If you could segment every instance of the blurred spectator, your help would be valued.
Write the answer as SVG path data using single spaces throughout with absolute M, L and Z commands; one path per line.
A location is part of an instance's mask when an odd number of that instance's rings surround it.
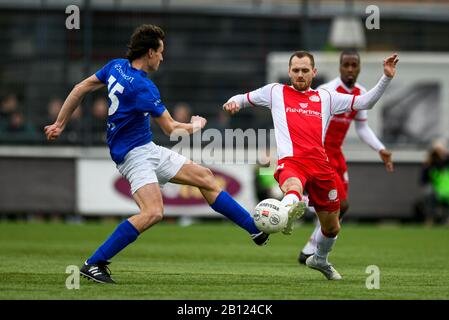
M 86 130 L 86 126 L 85 122 L 83 118 L 83 113 L 82 104 L 75 109 L 70 119 L 65 130 L 65 135 L 67 139 L 65 142 L 71 144 L 80 144 L 84 141 L 82 138 Z
M 0 129 L 5 127 L 9 125 L 10 119 L 13 113 L 17 111 L 19 107 L 19 103 L 17 95 L 14 93 L 10 93 L 1 99 L 0 106 Z
M 47 112 L 45 118 L 43 118 L 39 125 L 39 130 L 43 130 L 45 126 L 50 124 L 54 122 L 55 121 L 64 101 L 60 98 L 58 97 L 54 97 L 49 100 L 46 110 Z
M 108 115 L 108 100 L 104 97 L 98 97 L 93 101 L 92 114 L 92 128 L 91 132 L 93 136 L 93 142 L 98 144 L 98 142 L 102 144 L 106 142 L 106 130 Z
M 38 128 L 43 134 L 44 127 L 54 122 L 56 119 L 60 110 L 62 107 L 64 101 L 61 98 L 57 97 L 52 97 L 48 102 L 47 104 L 46 111 L 47 112 L 44 118 L 40 119 L 42 120 L 39 124 L 39 128 Z M 62 138 L 57 141 L 52 142 L 52 144 L 62 144 L 66 143 L 67 139 L 67 137 L 63 136 Z
M 9 122 L 3 125 L 1 129 L 1 139 L 6 142 L 19 142 L 32 143 L 36 142 L 38 137 L 36 131 L 34 127 L 30 122 L 26 121 L 24 114 L 21 111 L 17 110 L 12 112 L 9 116 Z
M 182 102 L 175 104 L 173 111 L 173 119 L 179 122 L 186 123 L 190 123 L 190 122 L 192 115 L 192 110 L 190 106 L 186 103 Z
M 172 114 L 173 119 L 179 122 L 186 123 L 190 123 L 191 121 L 192 113 L 192 109 L 188 103 L 183 102 L 179 102 L 174 106 Z M 190 147 L 201 146 L 201 135 L 195 134 L 188 136 L 190 143 Z M 173 133 L 176 134 L 176 132 Z
M 56 119 L 60 110 L 62 107 L 64 101 L 60 98 L 56 97 L 50 100 L 47 106 L 47 116 L 46 125 L 50 123 L 53 123 Z
M 65 129 L 65 134 L 61 136 L 61 138 L 56 141 L 53 141 L 52 144 L 80 144 L 83 142 L 82 138 L 85 131 L 86 126 L 85 122 L 82 117 L 83 110 L 81 105 L 75 109 L 72 115 L 71 119 L 68 123 Z M 40 126 L 40 130 L 43 130 L 44 127 L 53 123 L 57 119 L 58 114 L 62 107 L 64 102 L 65 101 L 58 97 L 54 97 L 49 100 L 47 107 L 47 113 L 46 118 Z
M 224 140 L 225 129 L 231 129 L 230 117 L 228 113 L 223 110 L 219 110 L 219 111 L 215 119 L 211 120 L 207 128 L 211 128 L 216 129 L 220 131 L 222 135 Z
M 426 223 L 430 225 L 434 223 L 449 223 L 449 153 L 445 146 L 442 142 L 435 142 L 432 146 L 428 153 L 428 157 L 423 167 L 421 179 L 421 183 L 423 188 L 423 196 L 424 212 L 426 219 Z
M 16 93 L 9 93 L 1 99 L 0 106 L 0 134 L 2 142 L 10 142 L 33 143 L 37 141 L 37 134 L 33 125 L 28 121 L 26 119 L 22 111 L 20 112 L 19 99 Z

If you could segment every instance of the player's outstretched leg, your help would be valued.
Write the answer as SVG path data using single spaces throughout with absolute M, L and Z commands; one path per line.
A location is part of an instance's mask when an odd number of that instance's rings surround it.
M 192 162 L 188 162 L 180 169 L 173 179 L 169 180 L 174 183 L 183 184 L 195 186 L 199 188 L 203 196 L 212 208 L 217 212 L 223 215 L 245 230 L 250 234 L 252 240 L 258 245 L 265 245 L 269 239 L 269 235 L 259 230 L 254 224 L 254 220 L 248 211 L 239 204 L 225 191 L 220 188 L 216 182 L 213 174 L 210 169 L 201 166 Z
M 321 226 L 318 218 L 317 217 L 315 227 L 308 241 L 301 251 L 300 252 L 298 258 L 298 262 L 305 265 L 305 262 L 307 258 L 315 253 L 317 248 L 317 235 L 321 228 Z M 307 209 L 311 212 L 316 213 L 315 209 L 312 206 Z
M 210 206 L 217 212 L 222 214 L 241 227 L 247 231 L 251 235 L 251 239 L 258 245 L 264 245 L 268 242 L 269 236 L 268 234 L 261 231 L 255 226 L 254 220 L 251 216 L 249 212 L 245 209 L 238 203 L 225 191 L 221 190 L 215 200 Z M 203 193 L 206 191 L 200 189 Z
M 319 212 L 318 214 L 321 223 L 321 227 L 317 235 L 317 249 L 314 254 L 306 259 L 306 265 L 311 268 L 319 271 L 329 280 L 342 280 L 341 276 L 328 260 L 328 256 L 337 238 L 337 235 L 340 229 L 338 217 L 338 211 L 336 212 Z
M 304 247 L 300 252 L 298 258 L 298 262 L 305 265 L 305 262 L 307 258 L 315 253 L 317 249 L 317 236 L 321 229 L 321 225 L 319 220 L 317 217 L 315 228 L 308 241 Z M 340 208 L 339 219 L 341 224 L 343 215 L 348 211 L 349 205 L 347 200 L 340 200 Z M 308 207 L 309 211 L 316 214 L 315 207 Z
M 125 220 L 120 224 L 110 236 L 95 252 L 90 258 L 86 260 L 80 270 L 80 274 L 88 279 L 93 280 L 99 283 L 115 283 L 111 277 L 111 273 L 107 265 L 110 264 L 109 260 L 128 245 L 136 240 L 139 234 L 136 228 L 127 220 Z
M 131 217 L 119 224 L 113 233 L 109 237 L 94 253 L 90 258 L 89 257 L 79 271 L 81 275 L 89 279 L 99 283 L 115 283 L 111 277 L 111 273 L 107 265 L 110 264 L 109 260 L 137 239 L 140 234 L 161 220 L 163 215 L 163 210 L 162 197 L 158 183 L 151 183 L 143 186 L 133 193 L 133 197 L 140 209 L 140 213 Z

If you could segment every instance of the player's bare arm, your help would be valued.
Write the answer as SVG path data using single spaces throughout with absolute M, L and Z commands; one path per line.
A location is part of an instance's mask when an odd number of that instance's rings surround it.
M 48 141 L 54 140 L 58 138 L 63 131 L 75 109 L 78 107 L 87 93 L 97 90 L 105 86 L 105 84 L 98 79 L 94 74 L 76 85 L 74 87 L 66 99 L 61 109 L 55 122 L 51 125 L 45 126 L 44 131 Z
M 392 153 L 391 151 L 386 149 L 383 149 L 379 151 L 380 158 L 381 158 L 385 165 L 387 172 L 393 172 L 394 168 L 393 162 L 392 159 Z
M 160 117 L 155 117 L 154 119 L 166 135 L 171 135 L 175 131 L 184 131 L 191 134 L 205 127 L 207 121 L 205 118 L 198 116 L 191 116 L 191 123 L 182 123 L 174 120 L 170 114 L 166 109 Z

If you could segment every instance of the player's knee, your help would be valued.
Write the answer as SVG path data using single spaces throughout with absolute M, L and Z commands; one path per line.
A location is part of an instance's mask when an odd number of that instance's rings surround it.
M 331 227 L 333 228 L 328 228 L 325 230 L 323 230 L 323 233 L 326 237 L 333 238 L 337 236 L 340 230 L 340 227 Z
M 207 168 L 204 168 L 203 173 L 202 171 L 200 179 L 201 181 L 201 186 L 199 187 L 209 190 L 213 190 L 218 189 L 218 185 L 215 180 L 215 177 L 211 170 Z
M 302 193 L 302 185 L 299 179 L 295 178 L 288 178 L 284 183 L 282 187 L 282 189 L 285 193 L 289 191 L 295 191 L 299 193 Z
M 163 210 L 160 210 L 160 211 L 153 213 L 153 218 L 155 222 L 156 223 L 160 222 L 163 218 Z
M 322 224 L 321 228 L 323 233 L 326 237 L 330 237 L 332 238 L 338 235 L 338 234 L 340 230 L 340 224 L 330 224 L 332 225 L 323 226 Z
M 159 208 L 154 208 L 146 210 L 141 211 L 141 220 L 143 227 L 146 231 L 149 227 L 159 222 L 163 219 L 163 208 L 161 207 L 157 207 Z

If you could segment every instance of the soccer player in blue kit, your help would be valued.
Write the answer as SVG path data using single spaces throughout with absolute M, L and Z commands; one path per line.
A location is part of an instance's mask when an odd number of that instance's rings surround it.
M 148 77 L 148 73 L 157 71 L 163 57 L 165 34 L 160 27 L 147 24 L 138 27 L 131 36 L 128 46 L 127 59 L 115 59 L 106 64 L 103 68 L 74 87 L 66 99 L 55 122 L 44 128 L 47 139 L 54 140 L 60 136 L 74 111 L 87 93 L 97 90 L 107 85 L 110 102 L 107 123 L 107 141 L 112 159 L 116 164 L 118 171 L 129 181 L 133 197 L 141 212 L 123 221 L 110 236 L 85 262 L 80 271 L 81 275 L 100 283 L 114 283 L 108 268 L 109 260 L 130 244 L 135 241 L 140 234 L 163 219 L 163 204 L 160 186 L 168 182 L 198 187 L 205 199 L 214 210 L 222 214 L 248 232 L 257 245 L 266 244 L 269 235 L 257 229 L 250 214 L 242 207 L 225 191 L 218 186 L 211 171 L 168 149 L 157 145 L 153 142 L 150 121 L 150 115 L 167 135 L 179 129 L 184 130 L 191 134 L 205 126 L 206 120 L 199 116 L 193 116 L 190 123 L 181 123 L 174 120 L 162 102 L 158 88 Z

